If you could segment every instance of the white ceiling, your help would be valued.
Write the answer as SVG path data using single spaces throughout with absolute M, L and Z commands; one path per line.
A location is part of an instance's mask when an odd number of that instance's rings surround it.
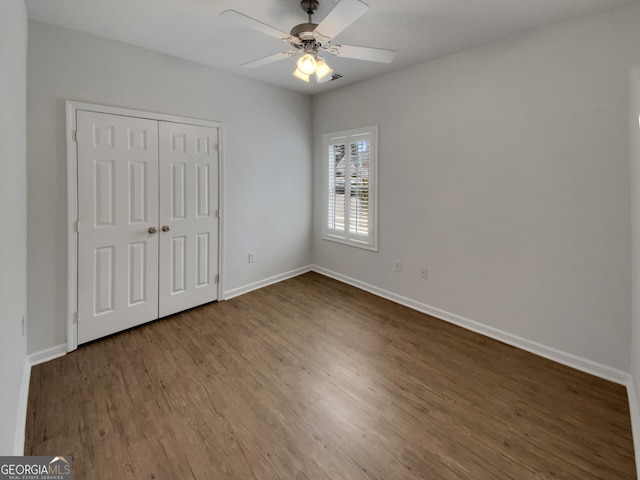
M 255 69 L 242 68 L 241 64 L 289 49 L 289 45 L 273 37 L 232 24 L 218 15 L 224 10 L 233 9 L 287 32 L 295 25 L 306 21 L 306 14 L 301 10 L 299 0 L 26 0 L 29 19 L 74 29 L 117 40 L 218 68 L 308 94 L 314 94 L 459 51 L 494 40 L 554 23 L 633 3 L 639 0 L 363 0 L 371 8 L 332 42 L 395 50 L 399 53 L 393 63 L 387 65 L 328 56 L 327 63 L 344 78 L 322 84 L 307 84 L 293 77 L 295 58 L 289 58 Z M 319 24 L 339 0 L 320 0 L 320 7 L 313 21 Z

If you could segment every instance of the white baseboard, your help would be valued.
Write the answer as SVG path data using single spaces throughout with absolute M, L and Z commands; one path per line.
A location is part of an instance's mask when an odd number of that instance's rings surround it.
M 27 357 L 25 360 L 19 396 L 19 401 L 16 422 L 16 430 L 14 444 L 14 451 L 13 455 L 18 456 L 24 455 L 25 432 L 27 415 L 29 387 L 30 381 L 31 366 Z
M 67 345 L 65 342 L 64 344 L 60 344 L 50 348 L 29 354 L 27 358 L 30 365 L 33 366 L 46 362 L 65 355 L 67 352 Z
M 306 266 L 264 279 L 247 285 L 224 292 L 223 296 L 223 300 L 228 300 L 232 298 L 266 286 L 292 278 L 311 271 L 312 267 L 310 266 Z
M 311 270 L 321 274 L 351 285 L 381 297 L 475 332 L 576 369 L 625 386 L 630 383 L 631 378 L 629 373 L 547 346 L 469 319 L 385 290 L 361 281 L 318 266 L 312 265 Z
M 26 426 L 31 368 L 33 366 L 62 356 L 67 353 L 67 344 L 61 344 L 56 346 L 37 352 L 28 355 L 25 360 L 19 397 L 18 409 L 16 423 L 16 430 L 14 444 L 14 455 L 19 456 L 24 455 L 25 432 Z
M 627 391 L 631 421 L 635 457 L 636 461 L 637 477 L 640 480 L 640 470 L 638 462 L 640 462 L 640 411 L 636 394 L 635 384 L 633 380 L 633 376 L 630 375 L 628 384 L 627 385 Z

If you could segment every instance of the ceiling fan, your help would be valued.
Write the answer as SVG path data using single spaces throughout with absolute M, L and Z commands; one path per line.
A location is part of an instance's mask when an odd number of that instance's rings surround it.
M 319 5 L 318 0 L 301 0 L 301 6 L 308 16 L 308 22 L 294 26 L 289 34 L 234 10 L 225 10 L 220 15 L 235 23 L 261 32 L 289 43 L 296 50 L 288 50 L 243 64 L 244 68 L 255 68 L 302 53 L 293 75 L 306 82 L 315 74 L 316 82 L 324 82 L 330 80 L 333 71 L 324 60 L 322 53 L 326 52 L 339 57 L 384 63 L 391 63 L 395 57 L 397 52 L 389 50 L 340 44 L 331 44 L 333 39 L 361 16 L 368 11 L 369 7 L 359 0 L 341 0 L 319 24 L 313 23 L 312 16 L 317 10 Z

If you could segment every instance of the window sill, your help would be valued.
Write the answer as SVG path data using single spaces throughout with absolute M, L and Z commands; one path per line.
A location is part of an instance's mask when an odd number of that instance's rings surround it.
M 328 235 L 324 235 L 323 240 L 341 244 L 358 248 L 371 251 L 377 252 L 378 250 L 377 245 L 371 245 L 365 242 L 354 240 L 347 240 L 336 236 Z

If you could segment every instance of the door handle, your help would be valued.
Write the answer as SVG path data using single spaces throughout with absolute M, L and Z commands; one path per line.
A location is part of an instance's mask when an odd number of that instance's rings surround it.
M 157 230 L 154 226 L 148 228 L 148 233 L 150 234 L 154 234 L 158 231 Z
M 169 225 L 164 225 L 162 228 L 163 233 L 164 232 L 166 232 L 170 231 L 170 229 Z

